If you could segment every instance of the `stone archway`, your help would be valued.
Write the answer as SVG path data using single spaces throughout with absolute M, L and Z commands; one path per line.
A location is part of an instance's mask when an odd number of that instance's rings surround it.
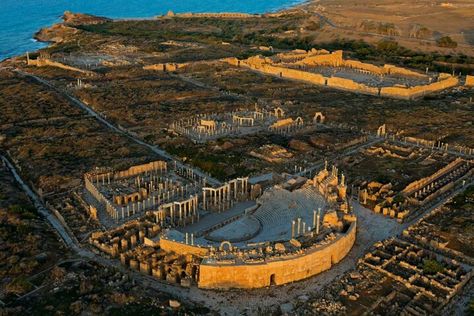
M 275 117 L 280 118 L 284 117 L 285 113 L 284 110 L 279 107 L 278 107 L 274 109 L 274 113 Z
M 322 113 L 323 112 L 316 112 L 313 118 L 313 122 L 316 123 L 324 123 L 325 117 Z
M 295 122 L 298 126 L 303 125 L 303 119 L 301 117 L 297 117 L 295 121 Z
M 222 241 L 219 247 L 219 250 L 222 251 L 226 248 L 225 247 L 226 245 L 228 249 L 226 250 L 231 251 L 233 250 L 232 244 L 228 241 Z
M 377 131 L 377 136 L 384 136 L 386 133 L 386 125 L 384 124 L 380 126 Z
M 276 284 L 276 278 L 275 274 L 271 274 L 270 277 L 270 286 L 275 286 Z

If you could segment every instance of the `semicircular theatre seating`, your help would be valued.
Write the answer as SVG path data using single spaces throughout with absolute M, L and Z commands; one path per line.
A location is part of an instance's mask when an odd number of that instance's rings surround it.
M 323 209 L 326 203 L 323 197 L 310 187 L 306 187 L 292 192 L 282 189 L 273 189 L 264 193 L 259 200 L 262 204 L 260 208 L 253 214 L 262 224 L 262 229 L 259 235 L 252 239 L 253 242 L 261 241 L 285 239 L 291 238 L 291 221 L 300 218 L 306 223 L 306 227 L 312 226 L 313 217 L 313 211 L 319 208 Z

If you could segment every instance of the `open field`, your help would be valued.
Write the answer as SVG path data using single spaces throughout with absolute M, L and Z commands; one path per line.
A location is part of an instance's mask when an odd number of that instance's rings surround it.
M 378 1 L 365 1 L 321 0 L 313 2 L 303 8 L 311 12 L 315 12 L 323 17 L 325 32 L 318 36 L 318 41 L 323 42 L 339 37 L 366 40 L 370 42 L 375 42 L 385 37 L 393 38 L 403 46 L 412 49 L 422 46 L 424 51 L 442 51 L 446 53 L 461 52 L 472 56 L 474 27 L 472 21 L 474 17 L 474 5 L 468 0 L 458 0 L 446 2 L 438 1 L 408 1 L 404 0 L 387 3 L 382 3 Z M 441 48 L 436 44 L 436 40 L 443 36 L 449 36 L 460 45 L 455 49 Z

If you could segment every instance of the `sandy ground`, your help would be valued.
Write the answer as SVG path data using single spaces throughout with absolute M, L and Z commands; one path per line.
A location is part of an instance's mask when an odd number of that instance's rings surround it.
M 420 49 L 428 51 L 440 51 L 447 54 L 454 53 L 474 54 L 474 2 L 466 0 L 438 1 L 423 0 L 417 1 L 401 0 L 396 2 L 375 0 L 314 0 L 301 6 L 305 10 L 312 12 L 323 18 L 325 26 L 323 31 L 318 36 L 317 42 L 326 42 L 342 37 L 356 39 L 363 39 L 370 42 L 376 42 L 385 38 L 390 37 L 396 40 L 405 47 L 413 49 Z M 393 25 L 398 35 L 390 36 L 364 30 L 360 25 L 368 21 L 380 22 Z M 442 36 L 449 36 L 458 43 L 457 49 L 441 48 L 436 45 L 436 39 Z M 413 38 L 414 30 L 420 27 L 428 28 L 430 36 L 423 38 Z

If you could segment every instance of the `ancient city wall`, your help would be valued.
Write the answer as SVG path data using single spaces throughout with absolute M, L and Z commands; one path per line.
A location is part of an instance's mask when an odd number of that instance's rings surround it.
M 173 252 L 177 254 L 182 255 L 190 254 L 201 257 L 207 256 L 209 253 L 209 248 L 186 244 L 171 240 L 162 238 L 159 242 L 160 246 L 160 248 L 164 250 L 169 252 Z
M 466 78 L 465 85 L 467 86 L 474 87 L 474 76 L 471 76 L 467 75 Z
M 198 285 L 201 288 L 256 288 L 268 286 L 272 284 L 279 285 L 307 278 L 327 270 L 340 261 L 347 255 L 355 242 L 356 234 L 356 222 L 353 222 L 346 233 L 340 236 L 330 244 L 308 249 L 304 254 L 298 254 L 284 258 L 277 257 L 253 263 L 240 264 L 230 263 L 214 263 L 211 261 L 201 263 Z

